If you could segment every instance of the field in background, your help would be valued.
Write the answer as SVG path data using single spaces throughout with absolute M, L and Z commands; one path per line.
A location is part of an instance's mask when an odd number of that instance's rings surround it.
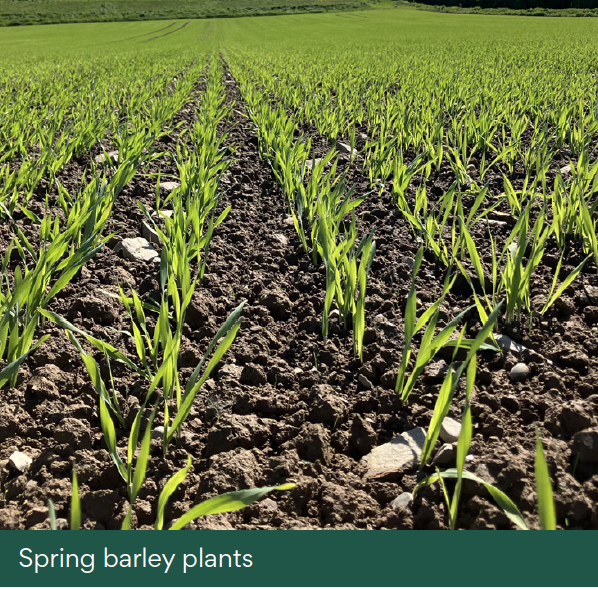
M 101 0 L 0 0 L 0 26 L 93 22 L 139 21 L 169 19 L 228 18 L 232 17 L 337 11 L 362 10 L 375 6 L 382 7 L 394 5 L 391 0 L 261 0 L 257 1 L 241 0 L 112 0 L 108 2 Z
M 250 18 L 55 25 L 0 30 L 0 528 L 262 528 L 409 529 L 598 528 L 598 242 L 596 234 L 598 207 L 598 21 L 441 14 L 401 9 Z M 219 515 L 206 498 L 249 488 L 259 491 L 224 498 L 221 508 L 247 508 Z

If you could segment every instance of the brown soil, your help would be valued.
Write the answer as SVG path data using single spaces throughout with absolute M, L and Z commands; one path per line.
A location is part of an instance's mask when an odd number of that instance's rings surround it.
M 392 508 L 392 500 L 403 491 L 411 492 L 423 475 L 416 467 L 380 481 L 367 481 L 362 458 L 374 447 L 413 427 L 428 427 L 446 360 L 439 358 L 425 371 L 407 405 L 401 404 L 393 390 L 403 344 L 403 310 L 411 279 L 408 257 L 414 256 L 418 246 L 387 192 L 371 195 L 361 209 L 362 231 L 375 230 L 377 249 L 368 287 L 364 365 L 353 358 L 351 334 L 333 319 L 328 346 L 322 346 L 321 321 L 325 276 L 302 251 L 281 192 L 267 164 L 259 159 L 254 125 L 246 118 L 234 79 L 226 75 L 228 101 L 236 100 L 228 145 L 236 146 L 235 159 L 222 180 L 221 210 L 230 204 L 233 209 L 214 237 L 204 283 L 195 294 L 186 319 L 184 347 L 179 361 L 184 377 L 190 373 L 221 323 L 242 300 L 247 300 L 239 336 L 197 399 L 180 439 L 163 458 L 159 442 L 155 440 L 146 483 L 135 506 L 135 528 L 152 528 L 158 495 L 168 477 L 184 466 L 188 453 L 194 460 L 193 470 L 172 498 L 166 513 L 167 522 L 208 496 L 236 489 L 295 481 L 296 489 L 276 495 L 239 512 L 197 521 L 190 528 L 255 529 L 322 528 L 349 529 L 436 529 L 448 526 L 440 488 L 426 488 L 409 508 Z M 598 528 L 598 467 L 573 453 L 573 438 L 579 431 L 596 426 L 598 399 L 598 279 L 595 266 L 588 264 L 574 285 L 544 318 L 534 318 L 531 333 L 526 322 L 497 328 L 531 349 L 522 356 L 485 352 L 480 355 L 473 405 L 474 434 L 468 468 L 510 495 L 532 526 L 537 526 L 534 485 L 535 425 L 540 428 L 553 478 L 559 526 L 570 528 Z M 68 518 L 72 462 L 76 463 L 81 490 L 84 528 L 119 529 L 128 508 L 126 489 L 107 452 L 99 425 L 97 398 L 76 351 L 61 331 L 47 324 L 42 331 L 53 335 L 25 364 L 16 388 L 5 392 L 0 414 L 0 460 L 4 505 L 0 509 L 0 529 L 48 528 L 46 504 L 51 497 L 60 519 Z M 51 309 L 66 316 L 72 323 L 134 354 L 133 342 L 120 331 L 131 328 L 120 303 L 104 295 L 102 290 L 116 292 L 118 283 L 132 287 L 144 298 L 158 291 L 158 268 L 126 261 L 106 247 L 52 303 Z M 480 485 L 464 488 L 458 526 L 465 529 L 510 528 L 511 524 Z M 139 236 L 140 213 L 136 198 L 152 203 L 153 181 L 140 175 L 124 192 L 113 217 L 123 237 Z M 441 288 L 445 269 L 427 256 L 416 284 L 422 307 L 435 299 Z M 117 386 L 132 421 L 146 386 L 125 369 L 113 366 Z M 458 283 L 443 306 L 443 321 L 473 303 L 468 286 Z M 534 278 L 535 295 L 549 290 L 558 259 L 549 252 Z M 11 470 L 6 459 L 17 449 L 35 459 L 25 476 Z M 521 359 L 529 365 L 532 376 L 522 383 L 511 383 L 508 371 Z M 359 194 L 369 189 L 358 160 L 350 174 Z M 580 260 L 581 250 L 572 244 L 564 264 L 563 275 Z M 447 182 L 446 170 L 429 179 L 440 195 Z M 466 333 L 471 337 L 481 325 L 472 312 Z M 449 415 L 459 420 L 462 404 L 458 397 Z M 172 174 L 176 168 L 166 160 L 159 163 L 163 174 Z M 487 240 L 483 228 L 474 237 L 483 249 Z M 126 432 L 118 431 L 120 445 L 126 445 Z M 189 109 L 180 115 L 189 122 L 194 114 Z

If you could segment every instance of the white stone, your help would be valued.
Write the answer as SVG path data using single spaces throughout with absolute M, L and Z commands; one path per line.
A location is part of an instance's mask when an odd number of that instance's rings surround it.
M 361 374 L 358 377 L 358 381 L 365 389 L 369 390 L 373 389 L 373 385 L 369 379 L 368 379 L 365 375 Z
M 147 222 L 143 220 L 141 227 L 142 236 L 151 243 L 155 244 L 159 244 L 160 240 L 158 234 L 152 226 Z
M 426 436 L 426 431 L 422 428 L 417 428 L 406 432 L 396 437 L 389 442 L 374 448 L 371 452 L 362 459 L 366 464 L 368 469 L 366 474 L 366 478 L 371 479 L 379 478 L 389 474 L 403 471 L 409 469 L 420 460 Z
M 314 159 L 310 159 L 305 162 L 305 167 L 309 170 L 311 170 L 316 166 L 322 161 L 322 158 L 316 158 Z
M 412 504 L 413 500 L 413 495 L 409 492 L 404 492 L 398 496 L 393 500 L 391 505 L 393 509 L 406 508 Z
M 9 460 L 9 464 L 16 470 L 22 473 L 26 472 L 32 464 L 32 458 L 25 454 L 19 451 L 15 451 L 10 455 Z
M 519 382 L 524 381 L 528 378 L 530 374 L 530 370 L 528 366 L 523 363 L 518 363 L 510 370 L 510 377 L 513 382 Z
M 94 159 L 96 163 L 101 164 L 108 162 L 117 163 L 119 157 L 119 153 L 116 149 L 115 151 L 104 152 L 95 157 Z
M 351 158 L 355 158 L 358 154 L 358 151 L 355 149 L 351 149 L 351 146 L 348 144 L 340 142 L 337 142 L 337 147 L 340 153 L 350 155 Z
M 560 168 L 560 172 L 561 174 L 564 178 L 568 177 L 571 173 L 571 165 L 569 164 L 570 165 L 566 165 Z
M 526 347 L 514 341 L 508 336 L 499 334 L 494 335 L 496 342 L 500 349 L 506 352 L 511 352 L 515 354 L 522 354 L 526 349 Z
M 151 437 L 153 439 L 162 439 L 164 434 L 164 427 L 162 426 L 157 426 L 152 430 Z
M 140 237 L 138 238 L 127 238 L 121 241 L 121 246 L 124 257 L 130 261 L 139 262 L 159 262 L 160 258 L 158 253 L 145 238 Z
M 439 450 L 432 462 L 433 465 L 447 465 L 451 463 L 455 460 L 455 447 L 451 444 L 444 444 Z
M 180 182 L 172 181 L 166 181 L 164 182 L 160 182 L 160 190 L 165 192 L 170 193 L 175 189 L 181 186 Z
M 457 442 L 461 431 L 461 423 L 449 417 L 445 417 L 441 425 L 440 433 L 440 437 L 443 442 L 450 444 Z

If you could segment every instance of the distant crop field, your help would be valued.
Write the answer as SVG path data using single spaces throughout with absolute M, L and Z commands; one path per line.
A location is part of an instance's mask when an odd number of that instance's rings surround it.
M 112 0 L 108 2 L 101 0 L 0 0 L 0 26 L 93 22 L 139 21 L 166 19 L 188 19 L 266 15 L 353 10 L 366 9 L 373 5 L 392 5 L 392 1 L 376 0 L 137 0 Z
M 550 19 L 429 13 L 402 9 L 267 17 L 6 27 L 0 35 L 0 529 L 282 529 L 421 529 L 598 528 L 598 239 L 598 22 L 592 19 Z

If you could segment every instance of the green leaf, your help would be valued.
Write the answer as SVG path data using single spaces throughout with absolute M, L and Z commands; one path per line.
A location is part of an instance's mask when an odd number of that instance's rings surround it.
M 245 507 L 259 500 L 267 494 L 273 491 L 285 491 L 294 488 L 295 484 L 288 483 L 279 486 L 258 488 L 227 493 L 212 498 L 201 503 L 190 510 L 175 522 L 169 530 L 180 530 L 193 520 L 202 516 L 234 511 Z
M 170 497 L 186 477 L 192 462 L 191 456 L 188 454 L 186 466 L 180 470 L 168 480 L 161 493 L 158 500 L 156 519 L 154 529 L 157 530 L 162 530 L 164 522 L 164 511 L 167 503 Z
M 71 530 L 79 530 L 81 525 L 81 511 L 79 494 L 78 489 L 78 481 L 75 466 L 73 466 L 72 477 L 72 486 L 71 507 L 70 526 Z
M 48 509 L 50 524 L 50 529 L 53 530 L 57 530 L 56 516 L 55 509 L 53 501 L 50 498 L 48 501 Z
M 536 429 L 536 445 L 535 468 L 535 475 L 537 496 L 538 508 L 540 519 L 540 525 L 542 530 L 556 530 L 556 516 L 552 486 L 548 469 L 540 436 L 538 429 Z
M 157 412 L 157 405 L 153 411 L 147 424 L 143 439 L 142 440 L 135 468 L 134 476 L 131 486 L 131 504 L 134 503 L 141 488 L 145 480 L 150 450 L 152 426 Z
M 7 382 L 16 375 L 17 371 L 20 366 L 34 350 L 44 342 L 51 336 L 47 335 L 44 335 L 25 353 L 15 360 L 7 365 L 0 373 L 0 388 Z
M 483 485 L 511 521 L 520 528 L 524 530 L 529 530 L 524 518 L 516 506 L 509 497 L 500 490 L 472 473 L 464 470 L 462 473 L 462 478 L 474 481 Z M 430 476 L 418 483 L 414 491 L 414 497 L 423 488 L 437 482 L 439 477 L 447 479 L 456 479 L 458 475 L 457 469 L 449 469 L 435 476 Z

